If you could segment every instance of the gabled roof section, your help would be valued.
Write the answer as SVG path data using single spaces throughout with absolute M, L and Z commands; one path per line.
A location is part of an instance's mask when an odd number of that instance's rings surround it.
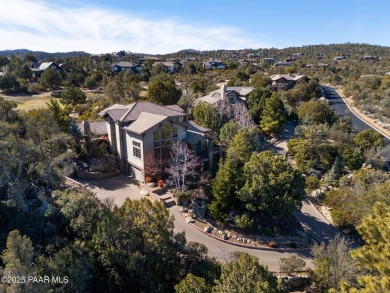
M 184 108 L 183 110 L 180 106 L 179 106 L 175 104 L 176 105 L 166 105 L 165 107 L 172 110 L 185 114 Z
M 39 69 L 44 70 L 51 66 L 53 63 L 54 62 L 43 62 L 45 63 L 41 63 L 41 66 L 40 64 Z
M 303 78 L 307 77 L 304 75 L 300 75 L 284 74 L 277 74 L 270 76 L 270 77 L 272 81 L 276 81 L 283 78 L 290 81 L 296 81 L 302 78 Z
M 98 114 L 103 117 L 109 114 L 115 122 L 127 123 L 132 121 L 136 121 L 142 112 L 144 112 L 163 116 L 168 117 L 185 116 L 185 113 L 183 111 L 179 111 L 179 106 L 176 110 L 172 109 L 172 106 L 161 106 L 153 103 L 147 102 L 137 102 L 127 105 L 123 105 L 115 104 L 110 107 L 105 109 Z
M 145 112 L 141 112 L 138 118 L 138 119 L 131 124 L 127 127 L 123 128 L 127 131 L 139 134 L 141 135 L 151 128 L 167 119 L 168 117 L 150 113 Z
M 206 95 L 197 99 L 196 98 L 196 103 L 203 101 L 208 103 L 210 104 L 214 104 L 218 102 L 222 99 L 221 96 L 221 90 L 219 89 L 214 91 L 213 91 Z M 225 94 L 227 94 L 234 91 L 235 92 L 240 96 L 247 96 L 253 89 L 253 87 L 249 86 L 245 87 L 227 87 L 226 90 L 227 90 Z
M 116 63 L 111 65 L 111 67 L 117 66 L 122 67 L 133 67 L 137 65 L 138 65 L 140 64 L 135 64 L 131 62 L 123 61 Z
M 209 128 L 204 127 L 199 125 L 195 122 L 191 120 L 187 120 L 189 121 L 185 121 L 181 122 L 183 125 L 187 127 L 188 131 L 190 131 L 202 133 L 207 133 L 211 131 L 211 129 Z

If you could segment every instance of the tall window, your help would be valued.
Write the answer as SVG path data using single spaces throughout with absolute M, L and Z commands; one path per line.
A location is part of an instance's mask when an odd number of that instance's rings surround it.
M 169 125 L 163 125 L 160 129 L 156 130 L 153 135 L 154 139 L 154 155 L 156 160 L 162 159 L 163 160 L 169 158 L 171 146 L 173 145 L 171 144 L 177 141 L 177 139 L 178 133 L 176 128 L 168 126 Z
M 133 156 L 137 158 L 141 159 L 141 143 L 139 142 L 133 141 Z

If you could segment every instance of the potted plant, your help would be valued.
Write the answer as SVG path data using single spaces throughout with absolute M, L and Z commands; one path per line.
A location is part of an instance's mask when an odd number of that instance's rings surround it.
M 163 188 L 164 186 L 164 182 L 161 178 L 160 181 L 159 179 L 157 183 L 158 187 Z

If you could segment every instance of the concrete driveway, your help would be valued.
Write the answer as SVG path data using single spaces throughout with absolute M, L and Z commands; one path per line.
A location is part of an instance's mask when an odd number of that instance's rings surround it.
M 123 204 L 126 198 L 133 199 L 139 199 L 142 197 L 138 181 L 131 177 L 127 176 L 121 174 L 107 179 L 101 180 L 78 180 L 76 181 L 86 186 L 95 193 L 98 199 L 103 202 L 107 200 L 112 200 L 113 204 L 117 205 L 119 207 Z

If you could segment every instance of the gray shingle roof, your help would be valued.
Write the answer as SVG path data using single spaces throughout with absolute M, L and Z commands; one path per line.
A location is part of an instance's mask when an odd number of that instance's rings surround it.
M 214 104 L 221 100 L 221 90 L 219 89 L 214 91 L 213 91 L 206 95 L 195 100 L 196 103 L 203 101 L 208 103 L 210 104 Z M 233 91 L 237 92 L 239 95 L 240 96 L 245 96 L 249 94 L 253 89 L 254 88 L 249 86 L 247 87 L 227 87 L 227 91 L 226 93 Z
M 131 62 L 123 61 L 120 62 L 116 63 L 111 65 L 111 67 L 113 67 L 117 65 L 117 66 L 124 67 L 132 67 L 136 65 L 138 65 Z
M 105 121 L 101 121 L 99 122 L 91 122 L 89 123 L 90 127 L 90 131 L 94 134 L 97 135 L 102 135 L 107 134 L 106 122 Z M 82 134 L 85 135 L 84 130 L 84 129 L 82 126 L 82 124 L 78 124 L 79 128 Z
M 168 117 L 149 113 L 143 112 L 139 115 L 138 119 L 131 124 L 127 127 L 123 128 L 127 131 L 132 132 L 139 134 L 142 134 L 151 128 L 165 120 Z
M 271 75 L 270 77 L 272 81 L 276 81 L 282 78 L 287 79 L 285 80 L 295 81 L 305 77 L 304 75 L 298 75 L 282 74 Z
M 51 66 L 53 63 L 54 62 L 43 62 L 45 63 L 41 63 L 41 66 L 40 64 L 39 69 L 44 70 Z
M 191 131 L 203 133 L 206 133 L 211 131 L 211 129 L 201 126 L 194 122 L 194 121 L 189 120 L 187 121 L 183 121 L 182 124 L 187 127 L 188 130 Z
M 185 138 L 184 137 L 183 142 L 186 142 L 192 144 L 198 141 L 202 138 L 202 135 L 197 133 L 189 132 L 187 132 L 187 134 Z
M 182 111 L 174 110 L 174 109 L 148 102 L 137 102 L 127 105 L 120 105 L 116 104 L 100 112 L 99 115 L 103 117 L 107 114 L 111 116 L 114 121 L 126 123 L 137 120 L 141 113 L 144 112 L 164 116 L 169 117 L 184 116 L 186 115 Z

